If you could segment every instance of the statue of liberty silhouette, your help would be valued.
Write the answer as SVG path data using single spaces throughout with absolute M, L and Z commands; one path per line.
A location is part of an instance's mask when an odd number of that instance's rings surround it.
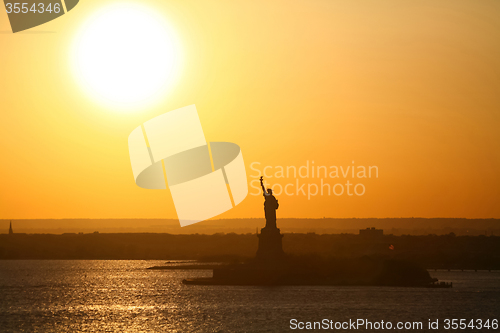
M 265 199 L 264 206 L 265 215 L 266 221 L 266 228 L 277 228 L 276 221 L 276 211 L 279 207 L 278 201 L 273 194 L 272 189 L 268 188 L 266 192 L 263 182 L 263 178 L 261 175 L 260 180 L 261 186 L 263 191 L 263 195 Z
M 263 177 L 260 177 L 260 181 L 263 192 L 263 195 L 265 199 L 264 206 L 266 225 L 257 236 L 259 237 L 259 244 L 256 259 L 273 262 L 284 258 L 284 253 L 282 247 L 282 235 L 279 228 L 277 228 L 276 217 L 276 210 L 278 209 L 279 205 L 278 201 L 273 194 L 273 190 L 269 188 L 266 190 L 263 183 Z

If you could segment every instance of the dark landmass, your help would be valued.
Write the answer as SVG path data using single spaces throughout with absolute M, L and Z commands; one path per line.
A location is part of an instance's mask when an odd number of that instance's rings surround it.
M 283 233 L 303 233 L 314 232 L 318 234 L 332 234 L 349 233 L 358 234 L 359 229 L 374 227 L 384 230 L 384 234 L 403 235 L 423 235 L 434 234 L 439 235 L 453 233 L 457 235 L 468 235 L 472 236 L 483 235 L 489 236 L 494 235 L 500 236 L 500 219 L 433 218 L 323 218 L 317 219 L 295 218 L 279 218 L 279 227 Z M 194 234 L 237 233 L 241 234 L 254 233 L 257 227 L 261 228 L 265 223 L 265 219 L 253 218 L 244 219 L 217 219 L 205 221 L 181 228 L 178 221 L 173 219 L 55 219 L 33 220 L 12 220 L 14 232 L 21 233 L 49 233 L 53 234 L 74 233 L 91 233 L 95 231 L 102 233 L 159 233 L 182 234 Z M 0 233 L 7 233 L 9 228 L 9 220 L 0 220 Z
M 41 234 L 0 234 L 0 259 L 104 259 L 177 260 L 194 259 L 209 262 L 221 261 L 232 262 L 245 261 L 255 256 L 258 244 L 258 239 L 255 234 L 221 234 L 207 235 L 137 234 L 126 233 L 122 234 L 69 234 L 63 235 Z M 434 235 L 422 236 L 402 236 L 386 235 L 378 237 L 366 237 L 348 234 L 318 234 L 312 233 L 304 234 L 288 233 L 283 236 L 283 250 L 290 255 L 314 255 L 325 258 L 359 258 L 366 256 L 385 259 L 407 260 L 428 269 L 500 269 L 500 236 L 457 236 L 453 234 L 438 236 Z
M 178 265 L 158 266 L 153 266 L 146 269 L 153 270 L 212 270 L 222 265 L 219 264 L 204 264 L 200 265 Z
M 255 260 L 248 263 L 227 265 L 214 268 L 212 278 L 203 278 L 185 279 L 182 283 L 201 285 L 322 285 L 377 286 L 426 287 L 452 287 L 447 284 L 436 284 L 437 280 L 430 277 L 428 271 L 413 263 L 403 260 L 382 259 L 370 257 L 352 258 L 323 258 L 316 256 L 288 256 L 280 261 L 265 263 Z

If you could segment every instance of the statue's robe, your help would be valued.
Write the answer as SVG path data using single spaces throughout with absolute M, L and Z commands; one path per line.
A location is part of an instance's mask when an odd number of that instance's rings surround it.
M 264 206 L 266 222 L 266 228 L 275 228 L 277 227 L 276 222 L 276 210 L 277 210 L 279 206 L 278 202 L 274 196 L 272 195 L 264 195 L 265 199 Z

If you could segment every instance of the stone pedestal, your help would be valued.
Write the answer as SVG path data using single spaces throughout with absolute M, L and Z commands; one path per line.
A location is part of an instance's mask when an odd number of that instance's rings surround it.
M 282 235 L 279 228 L 272 228 L 266 227 L 261 229 L 261 233 L 257 235 L 259 239 L 259 243 L 258 250 L 256 255 L 256 259 L 266 261 L 270 261 L 282 259 L 284 256 L 282 245 Z

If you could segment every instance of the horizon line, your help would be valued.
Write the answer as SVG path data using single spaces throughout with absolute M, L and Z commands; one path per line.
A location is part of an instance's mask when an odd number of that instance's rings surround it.
M 425 219 L 455 219 L 478 220 L 500 220 L 500 217 L 475 218 L 467 217 L 286 217 L 278 219 L 280 220 L 294 219 L 315 220 L 320 220 L 333 219 L 337 220 L 356 219 Z M 11 221 L 34 220 L 166 220 L 179 221 L 175 218 L 121 218 L 82 218 L 78 217 L 76 218 L 0 218 L 0 221 Z M 263 217 L 240 217 L 238 218 L 226 218 L 212 219 L 204 220 L 203 222 L 217 221 L 224 220 L 238 220 L 249 219 L 253 220 L 262 219 L 266 219 Z

